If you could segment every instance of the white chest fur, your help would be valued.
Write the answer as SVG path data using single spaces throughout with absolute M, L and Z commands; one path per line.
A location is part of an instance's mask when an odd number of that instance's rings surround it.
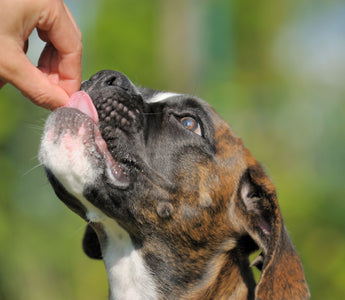
M 102 250 L 104 262 L 107 272 L 110 289 L 110 300 L 153 300 L 158 299 L 154 282 L 151 275 L 140 254 L 140 250 L 135 249 L 127 232 L 118 226 L 116 222 L 110 219 L 106 219 L 103 223 L 107 237 L 107 241 Z
M 109 283 L 109 300 L 158 300 L 157 289 L 149 270 L 140 254 L 140 249 L 135 249 L 129 234 L 114 220 L 105 215 L 104 213 L 87 201 L 83 196 L 77 195 L 79 199 L 87 209 L 86 215 L 90 222 L 102 223 L 106 238 L 105 241 L 101 241 L 103 258 Z

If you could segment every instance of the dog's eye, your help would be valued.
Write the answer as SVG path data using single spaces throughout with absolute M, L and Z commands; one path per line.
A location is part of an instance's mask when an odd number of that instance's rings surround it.
M 200 126 L 199 122 L 192 117 L 184 117 L 180 119 L 181 124 L 187 129 L 201 136 L 202 134 L 201 130 L 201 126 Z

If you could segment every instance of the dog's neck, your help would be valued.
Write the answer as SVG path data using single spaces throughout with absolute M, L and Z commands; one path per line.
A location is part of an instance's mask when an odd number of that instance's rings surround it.
M 109 282 L 109 288 L 110 292 L 109 297 L 110 300 L 125 300 L 142 299 L 153 300 L 158 299 L 157 294 L 156 287 L 153 279 L 140 254 L 140 250 L 134 248 L 133 244 L 127 232 L 123 229 L 114 221 L 110 219 L 108 219 L 103 222 L 105 236 L 101 237 L 104 241 L 102 247 L 103 258 L 106 269 Z
M 216 256 L 208 265 L 207 270 L 199 284 L 194 287 L 187 298 L 187 299 L 192 300 L 205 299 L 203 300 L 224 299 L 254 299 L 255 283 L 252 272 L 249 269 L 249 261 L 245 259 L 241 261 L 237 260 L 233 260 L 233 255 L 229 253 Z
M 202 299 L 206 300 L 221 299 L 254 299 L 255 282 L 249 264 L 248 257 L 238 253 L 240 249 L 236 248 L 230 251 L 225 251 L 224 246 L 230 243 L 226 242 L 216 251 L 201 251 L 197 254 L 182 248 L 171 250 L 166 249 L 165 253 L 169 253 L 173 254 L 166 264 L 166 271 L 167 275 L 160 273 L 154 274 L 159 281 L 161 289 L 164 293 L 160 299 L 172 299 L 197 300 Z M 159 269 L 156 266 L 155 270 Z
M 173 268 L 179 268 L 179 272 L 184 271 L 186 277 L 190 276 L 191 269 L 183 268 L 170 261 L 161 262 L 166 266 L 166 274 L 153 273 L 144 259 L 142 254 L 146 251 L 145 246 L 141 249 L 136 249 L 133 244 L 127 232 L 123 229 L 113 220 L 108 219 L 102 221 L 104 233 L 99 238 L 103 240 L 102 247 L 103 258 L 106 269 L 109 282 L 109 288 L 110 292 L 109 299 L 114 300 L 122 299 L 127 300 L 139 299 L 152 300 L 164 299 L 168 296 L 172 299 L 223 299 L 226 295 L 226 299 L 252 299 L 255 285 L 250 272 L 242 271 L 249 268 L 247 260 L 239 261 L 233 261 L 231 253 L 221 252 L 208 261 L 203 262 L 204 267 L 199 278 L 188 283 L 188 287 L 182 288 L 179 284 L 174 286 L 173 279 Z

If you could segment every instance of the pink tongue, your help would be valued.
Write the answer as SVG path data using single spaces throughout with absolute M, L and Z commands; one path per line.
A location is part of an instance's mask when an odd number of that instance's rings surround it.
M 64 106 L 67 107 L 75 108 L 88 115 L 97 125 L 99 120 L 97 111 L 91 99 L 87 93 L 83 91 L 78 91 L 71 96 L 69 102 Z

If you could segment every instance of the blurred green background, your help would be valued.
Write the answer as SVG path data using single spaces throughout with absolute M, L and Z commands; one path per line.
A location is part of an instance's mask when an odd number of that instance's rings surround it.
M 136 1 L 132 0 L 66 0 L 83 33 L 83 80 L 87 79 L 100 69 L 115 69 L 127 74 L 135 83 L 154 88 L 198 95 L 212 104 L 243 139 L 256 158 L 263 163 L 276 186 L 285 223 L 303 262 L 313 299 L 345 299 L 345 101 L 345 2 L 334 0 L 288 0 L 284 1 L 268 0 L 255 1 L 157 0 Z M 0 300 L 107 299 L 107 282 L 102 262 L 90 260 L 82 253 L 81 242 L 85 223 L 61 204 L 52 191 L 37 160 L 37 152 L 47 111 L 34 106 L 9 85 L 0 90 Z M 31 36 L 29 55 L 35 64 L 43 46 L 36 37 Z

